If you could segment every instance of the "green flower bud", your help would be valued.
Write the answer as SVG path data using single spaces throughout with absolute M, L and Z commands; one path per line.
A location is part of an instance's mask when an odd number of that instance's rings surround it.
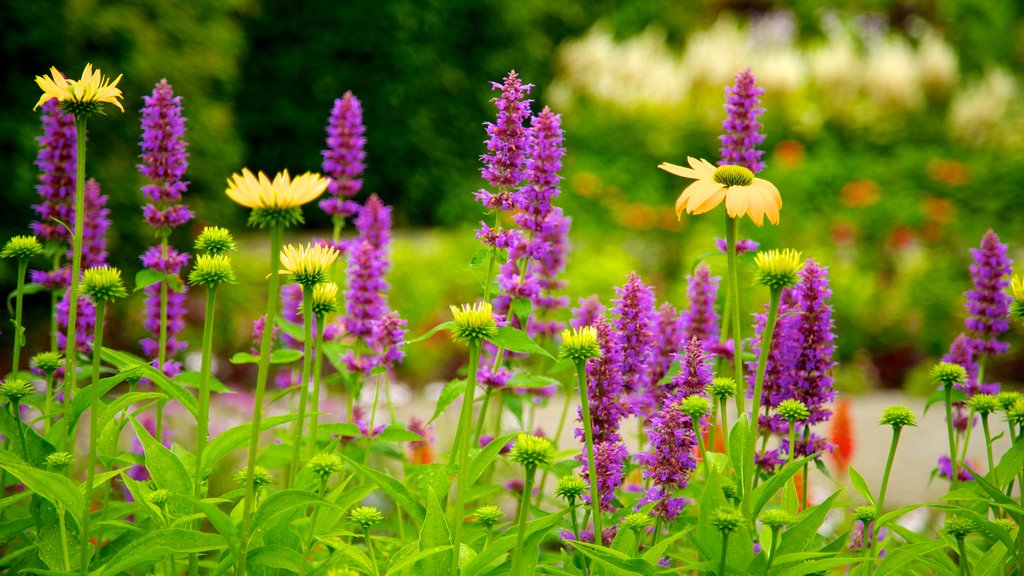
M 996 411 L 999 409 L 999 403 L 995 395 L 980 393 L 968 399 L 967 404 L 974 411 L 982 415 L 986 415 Z
M 711 406 L 710 401 L 705 397 L 697 395 L 691 395 L 678 402 L 675 407 L 695 421 L 709 413 Z
M 793 516 L 784 510 L 776 509 L 762 511 L 759 517 L 763 524 L 773 530 L 789 525 L 793 521 Z
M 360 506 L 350 511 L 350 519 L 364 530 L 368 530 L 383 520 L 383 516 L 377 508 L 370 506 Z
M 782 250 L 772 250 L 765 252 L 760 252 L 755 255 L 755 263 L 758 269 L 755 282 L 768 287 L 774 290 L 778 290 L 796 284 L 798 277 L 797 273 L 803 265 L 800 252 L 789 249 Z
M 962 540 L 970 533 L 974 530 L 974 523 L 970 520 L 966 518 L 957 516 L 952 516 L 946 518 L 942 531 L 947 535 L 957 540 Z
M 219 227 L 213 226 L 209 226 L 204 228 L 198 237 L 195 242 L 195 251 L 212 255 L 223 254 L 237 249 L 236 243 L 229 230 Z
M 712 397 L 719 401 L 724 399 L 733 398 L 736 394 L 736 383 L 734 379 L 730 377 L 719 377 L 714 379 L 710 388 L 710 393 Z
M 491 505 L 479 507 L 473 515 L 477 523 L 489 528 L 493 527 L 497 523 L 504 519 L 505 515 L 499 507 Z
M 63 451 L 51 452 L 46 456 L 45 461 L 46 466 L 51 469 L 57 471 L 62 471 L 71 465 L 74 459 L 70 453 Z
M 1018 398 L 1012 407 L 1006 411 L 1007 421 L 1013 424 L 1020 425 L 1024 425 L 1024 398 Z
M 337 299 L 337 295 L 339 288 L 337 284 L 333 282 L 326 282 L 315 285 L 312 294 L 312 309 L 315 316 L 321 318 L 339 311 Z
M 1007 411 L 1011 409 L 1018 399 L 1024 397 L 1020 392 L 1014 391 L 1000 392 L 996 397 L 1000 407 L 1003 411 Z
M 478 342 L 485 338 L 492 336 L 496 333 L 497 327 L 493 317 L 491 303 L 479 302 L 472 305 L 463 304 L 461 309 L 454 306 L 450 306 L 455 324 L 454 334 L 456 339 L 468 342 Z
M 737 500 L 740 498 L 740 494 L 737 483 L 732 478 L 727 478 L 722 481 L 722 492 L 725 497 L 730 500 Z
M 211 287 L 216 287 L 222 284 L 233 284 L 237 282 L 230 258 L 223 254 L 201 254 L 196 257 L 195 265 L 189 276 L 189 282 L 193 285 L 201 285 Z
M 116 298 L 122 298 L 128 295 L 122 279 L 120 269 L 108 266 L 87 268 L 84 273 L 82 283 L 83 292 L 97 302 L 107 302 Z
M 256 489 L 258 489 L 263 486 L 268 485 L 272 482 L 272 478 L 265 467 L 258 465 L 254 467 L 253 478 L 253 484 Z M 245 467 L 235 473 L 234 480 L 240 484 L 244 485 L 248 476 L 248 467 Z
M 596 329 L 592 325 L 580 328 L 565 329 L 561 334 L 562 342 L 560 350 L 560 357 L 569 359 L 575 362 L 583 362 L 589 359 L 601 357 L 601 348 L 599 344 Z
M 879 423 L 882 425 L 888 425 L 895 429 L 901 429 L 904 427 L 913 427 L 917 426 L 916 417 L 912 410 L 906 407 L 898 405 L 894 405 L 886 408 L 883 412 Z
M 754 179 L 754 175 L 752 171 L 745 167 L 737 165 L 723 165 L 716 168 L 712 178 L 716 182 L 725 186 L 750 186 Z
M 1014 532 L 1017 527 L 1016 523 L 1010 518 L 996 518 L 993 522 L 1003 528 L 1013 537 Z
M 43 372 L 47 376 L 52 375 L 63 363 L 63 358 L 61 354 L 57 352 L 48 351 L 41 352 L 32 357 L 31 364 Z
M 147 498 L 149 502 L 159 507 L 163 507 L 166 503 L 171 494 L 168 489 L 159 489 L 150 493 Z
M 571 503 L 582 496 L 586 492 L 588 487 L 586 481 L 574 474 L 565 476 L 559 479 L 555 491 L 556 495 L 567 500 Z
M 44 251 L 43 247 L 35 236 L 14 236 L 8 241 L 0 252 L 0 257 L 22 260 L 27 260 L 35 256 L 41 255 Z
M 6 397 L 11 403 L 18 404 L 24 398 L 34 393 L 35 389 L 29 382 L 12 376 L 7 378 L 0 387 L 0 394 Z
M 650 515 L 642 512 L 634 512 L 625 516 L 621 521 L 621 526 L 626 529 L 632 530 L 634 533 L 638 534 L 651 524 L 652 519 Z
M 794 399 L 786 399 L 781 402 L 776 411 L 791 423 L 801 420 L 805 420 L 809 418 L 810 412 L 806 405 L 801 401 Z
M 877 518 L 877 512 L 875 507 L 871 506 L 860 506 L 854 510 L 854 517 L 865 525 L 875 521 Z
M 930 374 L 933 380 L 946 387 L 952 387 L 964 383 L 968 376 L 966 370 L 961 366 L 956 364 L 945 362 L 940 362 L 932 368 Z
M 333 453 L 323 453 L 315 455 L 306 465 L 322 480 L 326 480 L 335 474 L 342 470 L 343 465 L 340 457 Z
M 550 441 L 544 438 L 526 434 L 519 434 L 516 442 L 509 454 L 510 459 L 528 468 L 549 464 L 554 457 L 555 450 Z
M 742 514 L 733 508 L 729 507 L 727 508 L 721 508 L 717 509 L 712 512 L 710 522 L 714 526 L 723 534 L 727 534 L 733 531 L 740 525 L 743 520 Z

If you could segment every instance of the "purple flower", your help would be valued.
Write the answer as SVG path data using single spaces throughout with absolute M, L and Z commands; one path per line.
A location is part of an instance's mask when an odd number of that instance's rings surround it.
M 644 477 L 653 482 L 653 489 L 648 491 L 638 503 L 639 506 L 655 502 L 653 513 L 670 522 L 681 512 L 684 503 L 682 498 L 672 498 L 672 491 L 684 489 L 697 465 L 692 453 L 697 445 L 697 432 L 690 417 L 681 412 L 678 402 L 686 396 L 682 394 L 668 398 L 661 410 L 651 417 L 647 432 L 650 442 L 650 451 L 636 455 L 635 460 L 642 465 L 648 467 L 644 471 Z
M 391 311 L 373 322 L 371 333 L 367 339 L 367 343 L 375 356 L 375 365 L 383 366 L 390 369 L 403 360 L 405 354 L 404 350 L 406 321 L 401 318 L 397 311 Z
M 263 315 L 252 322 L 252 338 L 250 352 L 254 355 L 259 355 L 266 322 L 266 316 Z M 280 327 L 273 325 L 272 342 L 279 339 L 280 335 Z
M 615 333 L 622 355 L 621 376 L 628 406 L 631 412 L 646 419 L 655 404 L 654 388 L 650 385 L 650 369 L 654 339 L 652 331 L 654 323 L 654 297 L 651 288 L 645 285 L 637 274 L 631 272 L 624 287 L 616 288 L 616 297 L 613 308 Z
M 185 305 L 187 287 L 180 292 L 168 289 L 167 294 L 167 318 L 164 373 L 172 377 L 181 372 L 181 363 L 170 358 L 187 348 L 187 343 L 178 341 L 175 337 L 184 329 Z M 144 356 L 152 360 L 155 368 L 159 358 L 159 336 L 161 320 L 161 284 L 157 283 L 146 287 L 145 292 L 147 296 L 145 303 L 146 316 L 144 327 L 152 336 L 139 340 Z M 153 246 L 140 257 L 145 268 L 169 274 L 178 275 L 189 260 L 189 255 L 168 247 L 166 258 L 159 246 Z
M 602 541 L 605 546 L 610 546 L 617 534 L 618 529 L 618 525 L 613 525 L 602 530 Z M 580 541 L 594 543 L 594 528 L 586 528 L 580 531 Z M 562 541 L 572 541 L 576 540 L 575 536 L 570 530 L 562 529 L 559 534 Z
M 709 267 L 702 263 L 697 266 L 692 275 L 686 276 L 687 286 L 687 295 L 690 302 L 690 307 L 683 315 L 684 334 L 687 340 L 695 337 L 707 345 L 709 349 L 717 353 L 725 352 L 719 344 L 719 317 L 715 308 L 720 278 L 712 275 Z
M 655 353 L 652 358 L 650 380 L 653 386 L 660 387 L 659 383 L 667 374 L 675 358 L 682 346 L 684 338 L 684 318 L 680 316 L 674 306 L 665 301 L 660 307 L 655 315 L 653 328 L 655 348 Z
M 847 549 L 852 552 L 859 552 L 863 549 L 865 537 L 865 528 L 864 523 L 857 521 L 851 533 L 850 542 Z M 877 541 L 880 542 L 884 541 L 888 532 L 887 528 L 883 527 L 878 531 Z M 885 549 L 881 549 L 878 554 L 879 558 L 884 558 L 887 552 Z M 870 535 L 874 528 L 867 528 L 868 535 L 867 539 L 870 543 L 871 537 Z
M 350 334 L 365 340 L 372 334 L 372 323 L 383 316 L 387 311 L 386 291 L 390 288 L 385 278 L 390 265 L 387 253 L 391 225 L 390 208 L 383 204 L 377 196 L 373 195 L 367 201 L 356 220 L 356 227 L 360 234 L 350 247 L 350 256 L 348 276 L 349 284 L 346 294 L 347 314 L 344 319 L 345 330 Z
M 736 244 L 736 251 L 738 256 L 748 252 L 753 252 L 757 250 L 759 246 L 759 243 L 751 239 L 739 239 Z M 724 238 L 716 238 L 715 241 L 716 247 L 721 254 L 726 254 L 728 250 L 727 240 Z
M 366 155 L 364 149 L 366 142 L 360 101 L 349 91 L 341 98 L 335 100 L 329 119 L 326 143 L 328 148 L 322 151 L 323 160 L 322 167 L 324 174 L 330 178 L 328 189 L 329 197 L 322 200 L 319 204 L 322 210 L 329 215 L 338 219 L 344 219 L 358 212 L 359 204 L 352 200 L 362 187 L 362 175 L 365 168 L 364 160 Z
M 580 307 L 572 309 L 572 319 L 569 324 L 574 328 L 580 328 L 594 325 L 598 318 L 604 316 L 605 309 L 600 299 L 596 294 L 585 298 L 581 297 L 578 301 Z
M 40 169 L 39 182 L 35 188 L 43 202 L 32 207 L 40 220 L 31 224 L 32 233 L 44 240 L 70 244 L 71 233 L 61 222 L 69 226 L 73 226 L 74 199 L 76 180 L 76 129 L 74 117 L 61 111 L 56 99 L 42 105 L 43 134 L 37 138 L 40 147 L 35 164 Z M 64 284 L 71 282 L 69 277 Z
M 147 223 L 154 227 L 177 227 L 193 217 L 192 211 L 180 203 L 183 193 L 187 190 L 189 182 L 182 180 L 188 167 L 185 139 L 185 119 L 182 114 L 181 97 L 175 95 L 170 84 L 164 79 L 156 85 L 151 95 L 144 97 L 144 106 L 141 111 L 142 139 L 140 143 L 142 163 L 137 166 L 141 174 L 151 182 L 142 187 L 145 197 L 151 202 L 144 207 Z
M 764 170 L 764 164 L 761 160 L 764 152 L 756 148 L 764 141 L 765 136 L 761 132 L 763 126 L 759 119 L 764 110 L 760 105 L 760 97 L 765 91 L 755 85 L 755 77 L 748 69 L 737 74 L 735 85 L 726 89 L 727 100 L 725 107 L 727 115 L 723 125 L 723 133 L 720 137 L 721 147 L 721 159 L 718 165 L 736 165 L 746 167 L 756 174 Z
M 680 371 L 673 377 L 670 387 L 671 392 L 678 395 L 677 401 L 692 395 L 706 396 L 707 387 L 711 384 L 713 377 L 710 358 L 705 352 L 704 344 L 697 337 L 692 337 L 686 342 L 685 353 L 681 359 Z
M 939 457 L 937 462 L 938 474 L 940 478 L 950 479 L 952 475 L 952 463 L 950 457 L 944 454 Z M 957 476 L 959 481 L 964 482 L 974 480 L 973 476 L 968 468 L 962 465 L 958 467 Z
M 971 249 L 973 263 L 970 267 L 973 289 L 965 293 L 967 300 L 966 305 L 968 316 L 965 321 L 965 325 L 975 340 L 976 346 L 975 351 L 980 356 L 992 356 L 1004 353 L 1010 345 L 997 339 L 1008 330 L 1009 307 L 1012 299 L 1006 290 L 1010 283 L 1011 266 L 1012 262 L 1007 256 L 1007 247 L 992 230 L 988 230 L 982 240 L 980 249 Z

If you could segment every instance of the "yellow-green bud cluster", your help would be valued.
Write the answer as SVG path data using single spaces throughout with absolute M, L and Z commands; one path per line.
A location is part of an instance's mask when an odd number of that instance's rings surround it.
M 201 254 L 197 256 L 195 265 L 189 277 L 189 282 L 194 285 L 201 285 L 209 287 L 216 287 L 222 284 L 233 284 L 237 282 L 230 258 L 226 254 Z
M 966 370 L 961 365 L 945 362 L 940 362 L 933 367 L 930 372 L 931 378 L 938 383 L 946 387 L 950 387 L 964 383 L 968 376 Z
M 596 328 L 592 326 L 586 326 L 581 328 L 567 328 L 561 334 L 562 341 L 560 352 L 560 357 L 577 362 L 581 362 L 601 356 L 601 348 L 598 340 Z
M 760 514 L 759 518 L 764 525 L 774 530 L 788 525 L 792 522 L 793 518 L 792 514 L 780 509 L 769 509 L 771 510 L 766 510 Z
M 45 461 L 46 466 L 51 469 L 57 471 L 61 471 L 72 465 L 74 458 L 70 453 L 63 451 L 51 452 L 46 456 Z
M 499 507 L 492 505 L 479 507 L 473 514 L 476 522 L 488 528 L 492 527 L 506 516 Z
M 254 208 L 251 212 L 247 222 L 249 226 L 262 229 L 274 226 L 279 226 L 282 228 L 288 228 L 299 225 L 304 223 L 301 207 L 297 206 L 293 206 L 286 208 Z
M 1024 398 L 1018 398 L 1014 404 L 1010 408 L 1006 410 L 1006 415 L 1008 423 L 1024 426 Z
M 163 507 L 171 495 L 170 491 L 166 488 L 155 490 L 149 494 L 147 498 L 149 502 L 159 507 Z
M 791 249 L 773 250 L 765 252 L 758 252 L 755 256 L 755 263 L 757 267 L 756 283 L 766 286 L 773 290 L 778 290 L 796 284 L 798 280 L 797 272 L 802 268 L 801 253 Z
M 383 516 L 377 508 L 370 506 L 360 506 L 350 511 L 350 519 L 364 530 L 368 530 L 383 520 Z
M 195 251 L 213 255 L 223 254 L 237 249 L 236 243 L 229 230 L 221 227 L 213 226 L 209 226 L 204 228 L 200 235 L 197 238 L 194 245 Z
M 735 396 L 736 392 L 736 383 L 734 379 L 730 377 L 718 377 L 713 380 L 710 389 L 711 396 L 717 400 L 727 399 Z
M 777 412 L 791 423 L 800 420 L 805 420 L 810 417 L 810 412 L 806 405 L 799 400 L 793 399 L 786 399 L 781 402 L 777 408 Z
M 586 492 L 588 487 L 586 481 L 582 478 L 574 474 L 562 477 L 558 480 L 555 491 L 556 495 L 567 500 L 571 503 L 582 496 Z
M 866 505 L 858 507 L 854 511 L 854 517 L 865 525 L 869 524 L 877 519 L 877 512 L 875 507 Z
M 308 462 L 307 466 L 322 480 L 326 480 L 341 470 L 343 466 L 339 456 L 332 453 L 322 453 L 316 455 Z
M 283 247 L 280 256 L 283 269 L 280 273 L 289 274 L 292 282 L 299 284 L 307 288 L 311 288 L 328 280 L 328 270 L 339 255 L 339 251 L 333 247 L 315 243 L 309 243 L 304 246 L 287 245 Z
M 312 309 L 315 316 L 321 318 L 334 313 L 338 312 L 339 308 L 337 300 L 337 295 L 339 288 L 337 284 L 333 282 L 323 282 L 315 286 L 312 293 Z
M 1017 401 L 1024 396 L 1020 392 L 1014 391 L 1007 391 L 999 393 L 996 397 L 1000 407 L 1003 411 L 1009 411 Z
M 454 334 L 456 339 L 468 342 L 478 342 L 495 334 L 497 327 L 493 317 L 491 303 L 478 302 L 472 305 L 463 304 L 461 308 L 450 306 L 455 323 Z
M 710 401 L 705 397 L 698 395 L 691 395 L 678 402 L 675 407 L 684 414 L 688 415 L 691 419 L 695 421 L 709 413 L 711 406 Z
M 28 381 L 11 376 L 6 379 L 0 387 L 0 394 L 7 398 L 9 402 L 16 404 L 20 402 L 24 398 L 34 393 L 34 387 Z
M 748 168 L 736 165 L 724 165 L 718 167 L 715 171 L 712 178 L 716 182 L 725 186 L 749 186 L 752 182 L 754 178 L 753 172 Z
M 879 422 L 882 425 L 888 425 L 895 429 L 901 429 L 904 427 L 913 427 L 917 426 L 916 417 L 912 410 L 907 407 L 899 405 L 894 405 L 884 409 Z
M 1013 538 L 1014 536 L 1014 532 L 1017 527 L 1016 523 L 1010 518 L 998 518 L 992 521 L 998 525 L 1005 529 Z
M 1010 316 L 1024 322 L 1024 273 L 1020 274 L 1011 278 L 1011 290 L 1013 297 L 1010 308 Z
M 31 358 L 31 364 L 43 372 L 47 376 L 52 375 L 63 363 L 63 358 L 60 353 L 52 351 L 39 352 Z
M 735 530 L 743 522 L 743 517 L 741 513 L 732 507 L 724 507 L 716 509 L 712 512 L 710 522 L 714 526 L 723 534 L 727 534 Z
M 122 298 L 128 295 L 122 279 L 120 269 L 108 266 L 87 268 L 84 273 L 82 282 L 83 292 L 97 302 L 107 302 L 116 298 Z
M 258 489 L 263 486 L 268 485 L 272 482 L 272 478 L 268 471 L 265 467 L 257 465 L 253 470 L 253 480 L 252 480 L 254 488 Z M 248 467 L 244 467 L 235 474 L 234 477 L 235 481 L 244 485 L 248 476 Z
M 962 540 L 970 533 L 974 530 L 974 523 L 970 520 L 964 517 L 958 516 L 949 516 L 946 520 L 942 530 L 945 534 L 957 540 Z
M 35 236 L 29 236 L 14 236 L 8 241 L 0 252 L 0 257 L 17 259 L 23 261 L 42 254 L 44 250 L 43 247 Z
M 623 528 L 631 530 L 635 533 L 638 534 L 651 524 L 652 519 L 650 515 L 642 512 L 634 512 L 627 515 L 622 519 L 621 524 Z
M 511 460 L 520 464 L 527 468 L 535 467 L 548 464 L 553 460 L 555 450 L 550 441 L 545 438 L 526 434 L 519 434 L 515 444 L 511 450 L 509 456 Z
M 738 500 L 740 497 L 738 486 L 732 478 L 725 478 L 722 482 L 722 492 L 725 497 L 730 500 Z
M 979 393 L 967 400 L 967 404 L 969 408 L 981 415 L 986 415 L 995 412 L 1000 408 L 999 403 L 995 395 Z

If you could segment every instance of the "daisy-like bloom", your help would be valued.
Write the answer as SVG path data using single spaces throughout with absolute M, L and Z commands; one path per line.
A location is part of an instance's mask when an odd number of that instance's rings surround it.
M 46 102 L 52 99 L 56 99 L 64 105 L 67 111 L 77 116 L 94 111 L 99 103 L 111 103 L 124 113 L 124 109 L 120 101 L 122 94 L 117 85 L 122 77 L 120 74 L 112 83 L 109 78 L 103 76 L 98 67 L 94 72 L 91 64 L 86 64 L 81 79 L 75 80 L 66 78 L 54 67 L 50 67 L 51 76 L 38 76 L 34 79 L 43 93 L 33 110 L 37 109 Z
M 307 172 L 292 179 L 286 169 L 279 173 L 271 180 L 262 170 L 255 175 L 245 167 L 241 173 L 235 173 L 228 181 L 226 192 L 230 199 L 239 204 L 254 210 L 287 211 L 298 208 L 318 198 L 328 188 L 329 180 L 318 174 Z
M 682 213 L 699 214 L 709 211 L 725 201 L 727 213 L 730 217 L 737 218 L 747 215 L 758 226 L 762 226 L 765 215 L 772 224 L 778 224 L 782 201 L 779 191 L 771 182 L 755 177 L 753 172 L 741 166 L 727 165 L 716 167 L 706 160 L 688 157 L 689 168 L 668 163 L 662 163 L 657 167 L 672 174 L 696 180 L 685 189 L 676 201 L 676 209 L 677 217 L 681 218 Z
M 327 280 L 327 271 L 339 255 L 339 251 L 333 247 L 314 243 L 309 243 L 304 246 L 287 245 L 283 247 L 280 256 L 283 269 L 278 273 L 291 275 L 295 283 L 312 288 Z
M 457 339 L 468 341 L 479 341 L 494 334 L 497 328 L 493 315 L 493 309 L 491 304 L 487 302 L 477 302 L 473 304 L 463 304 L 461 308 L 450 306 L 455 325 L 454 332 Z

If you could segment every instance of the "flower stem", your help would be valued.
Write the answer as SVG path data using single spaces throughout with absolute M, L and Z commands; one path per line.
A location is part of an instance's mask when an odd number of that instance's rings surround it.
M 474 434 L 473 441 L 474 444 L 478 442 L 480 437 L 481 436 L 489 406 L 493 388 L 490 386 L 486 386 L 484 392 L 481 408 Z
M 584 429 L 585 445 L 587 456 L 587 468 L 591 499 L 591 507 L 594 525 L 595 544 L 603 547 L 601 503 L 597 485 L 597 477 L 593 438 L 593 431 L 588 398 L 589 394 L 585 366 L 585 362 L 579 361 L 576 363 L 582 412 L 582 424 Z
M 212 369 L 212 352 L 215 304 L 217 286 L 209 286 L 207 293 L 204 321 L 199 389 L 199 403 L 197 409 L 196 466 L 193 496 L 198 500 L 204 496 L 202 486 L 205 473 L 205 467 L 203 463 L 203 454 L 208 441 L 208 432 L 210 393 L 209 380 Z M 192 553 L 189 558 L 189 576 L 196 576 L 198 572 L 198 554 Z
M 719 425 L 723 439 L 724 450 L 727 455 L 729 452 L 729 428 L 727 419 L 726 404 L 726 399 L 722 398 L 720 401 L 720 409 L 719 414 L 720 416 Z
M 451 568 L 451 575 L 456 575 L 459 570 L 459 562 L 461 547 L 462 530 L 464 521 L 464 510 L 469 489 L 468 482 L 468 474 L 470 429 L 472 425 L 472 416 L 481 344 L 481 340 L 470 340 L 469 345 L 469 362 L 466 386 L 458 426 L 457 437 L 460 445 L 453 447 L 458 452 L 458 466 L 454 508 L 450 522 L 453 527 L 453 546 Z
M 962 576 L 970 576 L 971 572 L 964 540 L 963 538 L 957 538 L 957 544 L 959 555 L 959 568 Z
M 532 497 L 532 491 L 536 469 L 536 466 L 526 465 L 525 481 L 520 506 L 518 522 L 517 541 L 515 551 L 512 557 L 512 568 L 511 572 L 512 576 L 520 576 L 523 572 L 522 561 L 523 551 L 525 540 L 526 527 L 528 522 L 529 504 Z
M 94 493 L 96 454 L 98 435 L 101 387 L 99 378 L 100 370 L 105 304 L 104 300 L 97 300 L 95 304 L 96 319 L 94 330 L 92 366 L 92 394 L 90 412 L 90 425 L 88 455 L 86 470 L 85 499 L 85 505 L 82 512 L 81 527 L 80 569 L 82 576 L 87 576 L 91 551 L 88 538 L 91 515 L 91 504 Z M 102 544 L 97 540 L 97 548 Z
M 77 390 L 77 329 L 78 299 L 80 280 L 85 209 L 84 202 L 85 169 L 86 157 L 86 116 L 76 117 L 76 178 L 74 231 L 72 237 L 72 263 L 69 293 L 69 302 L 67 335 L 65 348 L 66 358 L 65 364 L 64 399 L 65 451 L 73 453 L 73 432 L 71 428 L 72 406 L 73 395 Z
M 325 316 L 319 315 L 316 320 L 315 354 L 313 368 L 313 379 L 314 385 L 312 397 L 311 413 L 311 424 L 309 442 L 309 457 L 315 456 L 318 446 L 318 434 L 319 400 L 322 377 L 323 359 L 323 354 L 322 350 L 325 326 Z
M 780 527 L 774 527 L 771 529 L 772 535 L 770 552 L 765 570 L 766 575 L 770 573 L 770 569 L 773 562 L 778 553 Z
M 27 443 L 25 429 L 27 425 L 21 418 L 20 409 L 20 401 L 16 401 L 9 404 L 11 411 L 11 416 L 17 425 L 22 451 L 22 455 L 26 463 L 29 463 L 29 459 L 27 451 Z
M 365 528 L 363 530 L 364 534 L 364 538 L 368 548 L 369 556 L 371 560 L 373 571 L 373 576 L 379 576 L 380 573 L 369 533 L 369 529 Z
M 796 448 L 795 441 L 795 420 L 789 420 L 789 429 L 788 433 L 789 447 L 788 462 L 793 462 L 795 459 Z
M 694 426 L 695 435 L 697 439 L 699 451 L 704 468 L 705 481 L 710 481 L 710 462 L 707 457 L 707 453 L 704 442 L 699 419 Z
M 567 418 L 570 405 L 571 395 L 568 386 L 564 391 L 565 399 L 560 417 L 558 426 L 553 441 L 557 444 L 561 437 L 564 429 L 564 425 Z M 539 508 L 543 500 L 544 491 L 548 475 L 548 471 L 544 470 L 541 475 L 536 504 Z
M 726 572 L 726 563 L 728 543 L 729 536 L 729 532 L 722 532 L 723 539 L 721 556 L 720 561 L 720 566 L 718 576 L 725 576 Z
M 738 388 L 735 398 L 738 415 L 742 414 L 744 410 L 745 389 L 743 375 L 741 324 L 738 272 L 736 246 L 739 223 L 739 219 L 727 216 L 726 231 L 729 293 L 731 300 L 732 309 L 729 316 L 732 323 L 733 346 L 734 354 L 733 358 L 735 379 Z M 753 413 L 756 417 L 756 408 Z
M 168 281 L 165 277 L 160 283 L 160 302 L 158 342 L 158 361 L 157 368 L 160 372 L 164 373 L 167 359 L 168 295 Z M 156 405 L 156 437 L 159 441 L 163 442 L 163 427 L 164 421 L 163 414 L 165 401 L 158 401 Z M 161 254 L 162 262 L 166 263 L 168 252 L 168 230 L 161 232 Z
M 366 450 L 364 458 L 364 465 L 368 467 L 370 458 L 376 420 L 376 416 L 379 400 L 383 372 L 378 372 L 375 384 L 375 390 L 370 417 L 369 428 L 366 440 L 367 440 Z
M 290 476 L 285 486 L 290 486 L 298 476 L 300 457 L 302 453 L 304 424 L 306 409 L 309 393 L 309 382 L 313 352 L 313 327 L 312 296 L 313 286 L 303 286 L 303 297 L 302 301 L 304 332 L 304 352 L 299 392 L 298 418 L 294 428 Z
M 883 513 L 884 502 L 893 463 L 902 430 L 902 428 L 894 427 L 890 447 L 879 493 L 876 511 L 876 515 L 879 516 Z M 869 547 L 869 554 L 868 575 L 873 571 L 876 554 L 875 549 L 879 539 L 875 533 L 881 530 L 877 523 L 872 523 L 871 540 Z
M 760 411 L 767 360 L 771 350 L 777 316 L 780 303 L 781 288 L 773 288 L 770 292 L 769 309 L 761 339 L 761 346 L 754 388 L 752 411 L 752 421 L 750 425 L 756 428 L 759 420 L 758 415 Z M 745 456 L 748 466 L 744 471 L 745 475 L 744 510 L 749 518 L 751 502 L 748 496 L 753 488 L 754 471 L 755 461 L 754 443 L 751 441 L 749 453 Z M 737 397 L 743 396 L 738 390 Z
M 71 566 L 70 553 L 67 541 L 68 539 L 66 525 L 66 512 L 63 505 L 59 503 L 57 505 L 58 518 L 61 541 L 62 554 L 64 563 L 64 570 L 67 574 L 71 572 Z
M 947 427 L 950 452 L 951 471 L 950 478 L 951 485 L 950 492 L 954 492 L 957 488 L 958 478 L 958 472 L 956 446 L 954 435 L 954 423 L 952 417 L 952 385 L 945 385 L 945 405 L 947 420 Z
M 54 373 L 48 373 L 46 379 L 46 384 L 44 410 L 45 417 L 44 422 L 44 436 L 46 436 L 51 428 L 53 423 L 53 406 L 54 393 L 53 388 L 55 380 L 55 376 Z
M 247 472 L 245 486 L 245 497 L 243 507 L 242 526 L 239 555 L 235 575 L 242 576 L 246 573 L 246 561 L 249 541 L 251 517 L 254 507 L 254 496 L 253 477 L 256 465 L 264 396 L 269 372 L 273 330 L 278 308 L 280 256 L 283 232 L 282 224 L 275 223 L 270 226 L 271 247 L 270 268 L 271 273 L 269 278 L 266 311 L 266 319 L 261 344 L 250 438 L 247 460 Z
M 990 430 L 988 420 L 988 414 L 986 413 L 981 415 L 982 424 L 986 445 L 988 469 L 992 475 L 992 484 L 998 488 L 1000 486 L 998 478 L 998 470 L 994 463 Z
M 13 339 L 13 347 L 11 369 L 11 374 L 17 374 L 19 367 L 20 353 L 24 336 L 24 329 L 22 325 L 23 298 L 24 280 L 27 269 L 28 261 L 26 258 L 19 258 L 18 264 L 16 292 L 15 293 L 15 333 Z

